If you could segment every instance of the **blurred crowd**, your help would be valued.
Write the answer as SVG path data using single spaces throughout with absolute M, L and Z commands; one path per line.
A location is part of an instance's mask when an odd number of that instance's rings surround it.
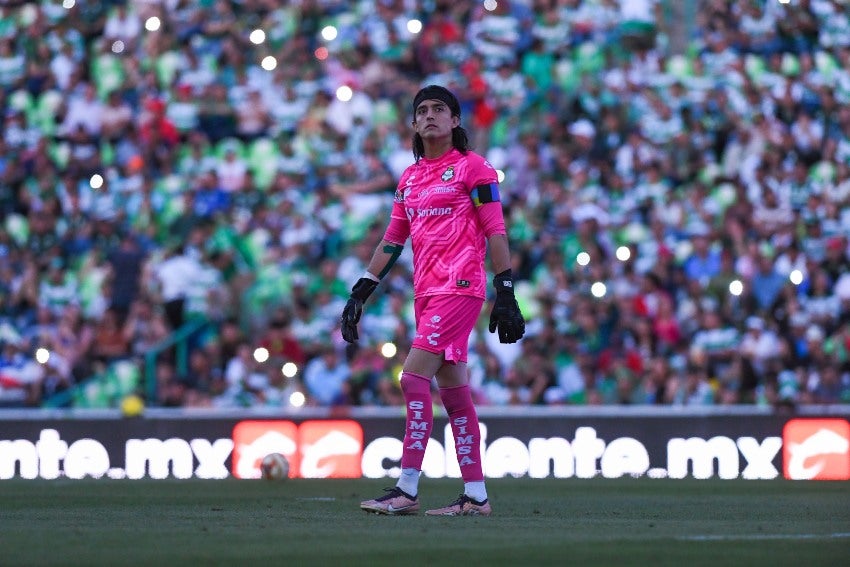
M 384 231 L 397 178 L 411 160 L 410 100 L 421 85 L 439 82 L 457 93 L 473 147 L 499 169 L 518 297 L 529 324 L 527 336 L 517 345 L 502 345 L 486 329 L 487 305 L 471 341 L 469 369 L 479 404 L 663 404 L 667 405 L 849 403 L 850 397 L 850 9 L 845 1 L 492 0 L 466 3 L 441 0 L 78 0 L 6 1 L 0 12 L 0 405 L 35 406 L 102 373 L 117 361 L 135 361 L 141 370 L 140 392 L 155 392 L 150 405 L 226 407 L 308 405 L 401 405 L 398 375 L 413 329 L 409 246 L 365 309 L 359 345 L 348 347 L 338 333 L 342 305 Z M 186 365 L 163 340 L 198 320 L 200 329 L 189 335 Z M 156 364 L 144 368 L 144 355 L 154 349 Z

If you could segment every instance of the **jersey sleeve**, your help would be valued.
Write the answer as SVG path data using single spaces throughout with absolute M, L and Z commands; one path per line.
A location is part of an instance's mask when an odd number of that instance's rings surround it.
M 498 177 L 495 168 L 484 158 L 477 154 L 470 152 L 468 159 L 468 166 L 469 170 L 467 178 L 470 184 L 470 192 L 475 186 L 482 185 L 496 184 L 498 187 Z
M 492 202 L 483 205 L 477 208 L 478 215 L 481 225 L 486 237 L 489 238 L 496 234 L 507 234 L 502 208 L 500 203 L 496 202 Z
M 472 154 L 469 161 L 470 168 L 469 179 L 472 185 L 470 189 L 470 197 L 474 205 L 486 237 L 496 234 L 507 234 L 502 210 L 497 173 L 490 163 L 485 159 L 477 154 Z
M 384 235 L 384 240 L 403 246 L 410 235 L 410 225 L 405 208 L 404 201 L 407 184 L 408 170 L 401 177 L 395 193 L 390 221 Z

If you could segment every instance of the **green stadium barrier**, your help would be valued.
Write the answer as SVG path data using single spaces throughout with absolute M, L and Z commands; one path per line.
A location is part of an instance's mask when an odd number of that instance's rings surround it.
M 197 318 L 189 321 L 165 339 L 151 348 L 144 356 L 144 379 L 147 402 L 154 402 L 157 398 L 156 363 L 158 356 L 165 350 L 175 347 L 176 351 L 176 368 L 178 376 L 185 375 L 188 368 L 188 341 L 191 336 L 205 327 L 209 322 L 205 319 Z
M 45 400 L 42 405 L 46 408 L 58 408 L 70 406 L 76 408 L 95 409 L 116 408 L 126 396 L 138 391 L 142 385 L 142 366 L 137 360 L 130 359 L 113 362 L 102 372 L 80 382 L 67 390 L 58 393 Z M 190 320 L 179 329 L 145 353 L 143 361 L 146 396 L 149 401 L 156 400 L 157 391 L 156 374 L 156 360 L 162 352 L 172 347 L 176 347 L 176 368 L 179 376 L 185 374 L 188 368 L 188 339 L 207 325 L 208 321 L 199 318 Z
M 42 405 L 47 408 L 54 408 L 65 407 L 69 405 L 75 408 L 113 408 L 118 406 L 123 398 L 136 391 L 139 385 L 141 375 L 138 363 L 134 360 L 129 359 L 117 361 L 111 364 L 101 373 L 97 374 L 67 390 L 58 393 L 48 398 Z

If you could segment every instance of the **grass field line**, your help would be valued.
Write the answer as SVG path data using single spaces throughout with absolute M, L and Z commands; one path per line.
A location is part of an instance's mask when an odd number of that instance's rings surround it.
M 683 536 L 675 538 L 680 541 L 754 541 L 777 540 L 808 540 L 837 539 L 850 538 L 850 533 L 840 532 L 835 533 L 815 534 L 742 534 L 732 535 L 720 534 Z

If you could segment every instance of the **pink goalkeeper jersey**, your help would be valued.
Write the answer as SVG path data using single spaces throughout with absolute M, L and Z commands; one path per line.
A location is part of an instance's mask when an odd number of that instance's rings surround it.
M 498 200 L 497 172 L 483 157 L 470 151 L 465 155 L 453 148 L 438 159 L 422 159 L 407 168 L 401 176 L 396 192 L 392 214 L 393 222 L 399 229 L 393 242 L 403 245 L 409 233 L 414 257 L 414 297 L 437 295 L 469 295 L 484 298 L 486 291 L 486 272 L 485 268 L 486 236 L 477 211 L 482 202 Z

